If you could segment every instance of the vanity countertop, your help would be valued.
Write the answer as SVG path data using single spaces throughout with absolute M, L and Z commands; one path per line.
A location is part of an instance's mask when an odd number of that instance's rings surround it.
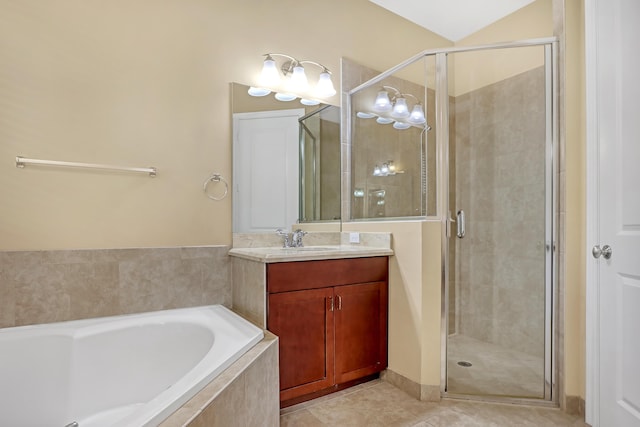
M 342 244 L 340 245 L 330 245 L 308 246 L 297 248 L 269 247 L 256 247 L 234 248 L 229 251 L 229 255 L 254 261 L 266 263 L 271 263 L 297 261 L 322 260 L 327 259 L 353 258 L 383 256 L 388 256 L 393 255 L 393 249 L 382 247 Z

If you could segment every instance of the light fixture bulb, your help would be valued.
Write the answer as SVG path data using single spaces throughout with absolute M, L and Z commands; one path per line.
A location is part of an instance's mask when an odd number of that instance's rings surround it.
M 257 97 L 265 96 L 271 93 L 271 91 L 267 89 L 264 88 L 254 87 L 253 86 L 249 88 L 248 93 L 249 95 Z
M 389 118 L 383 117 L 378 117 L 376 120 L 377 123 L 382 124 L 389 124 L 393 122 L 394 122 L 394 120 Z
M 317 85 L 315 89 L 316 94 L 318 97 L 325 98 L 330 97 L 336 94 L 336 91 L 331 80 L 331 76 L 328 72 L 324 71 L 325 72 L 320 73 L 319 78 Z
M 300 101 L 301 104 L 308 106 L 312 106 L 319 105 L 320 103 L 319 101 L 315 100 L 302 98 Z
M 289 93 L 281 93 L 279 92 L 275 94 L 275 98 L 280 101 L 284 101 L 286 102 L 295 100 L 297 97 L 296 95 Z
M 376 164 L 374 167 L 373 175 L 376 176 L 380 176 L 382 175 L 380 167 Z
M 383 90 L 379 92 L 374 103 L 373 110 L 379 112 L 387 112 L 391 110 L 392 106 L 387 92 Z
M 361 112 L 357 112 L 356 116 L 359 118 L 365 119 L 369 119 L 375 117 L 376 117 L 376 115 L 371 113 Z
M 389 174 L 395 174 L 396 170 L 396 168 L 393 161 L 391 160 L 389 160 L 388 163 Z
M 417 124 L 422 124 L 426 122 L 426 119 L 421 105 L 420 104 L 416 104 L 413 108 L 411 113 L 408 119 L 407 119 L 410 123 Z
M 406 123 L 398 122 L 396 121 L 393 125 L 394 128 L 399 130 L 403 130 L 407 129 L 412 126 Z
M 271 56 L 267 55 L 267 56 L 263 63 L 263 66 L 259 80 L 260 86 L 265 87 L 277 87 L 280 83 L 280 74 L 277 68 L 275 60 L 273 60 Z
M 389 174 L 389 165 L 387 163 L 383 163 L 381 168 L 380 171 L 383 176 L 385 176 Z
M 397 118 L 405 118 L 409 117 L 410 113 L 405 98 L 399 97 L 395 101 L 391 115 L 392 117 Z
M 293 69 L 290 79 L 289 85 L 290 91 L 296 93 L 306 92 L 309 88 L 308 81 L 304 69 L 301 65 L 296 65 Z

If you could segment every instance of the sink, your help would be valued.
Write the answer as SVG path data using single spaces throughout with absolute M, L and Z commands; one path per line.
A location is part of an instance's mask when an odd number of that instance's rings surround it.
M 338 246 L 303 246 L 303 247 L 281 248 L 284 251 L 296 252 L 303 251 L 310 251 L 308 252 L 317 251 L 315 252 L 324 251 L 329 251 L 338 250 L 341 248 Z

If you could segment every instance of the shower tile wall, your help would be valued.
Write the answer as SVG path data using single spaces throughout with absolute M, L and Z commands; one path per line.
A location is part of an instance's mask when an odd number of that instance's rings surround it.
M 14 251 L 0 252 L 0 327 L 8 327 L 132 313 L 201 305 L 216 304 L 231 306 L 231 288 L 228 246 L 204 247 L 38 251 Z
M 455 278 L 459 301 L 458 311 L 458 333 L 541 357 L 544 348 L 545 200 L 544 168 L 545 164 L 545 126 L 544 69 L 541 67 L 497 83 L 457 97 L 455 101 L 455 166 L 457 185 L 454 210 L 463 209 L 466 215 L 466 238 L 456 240 Z

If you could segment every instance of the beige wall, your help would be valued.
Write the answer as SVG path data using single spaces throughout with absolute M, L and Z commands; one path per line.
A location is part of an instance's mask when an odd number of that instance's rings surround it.
M 384 10 L 366 0 L 310 2 L 287 0 L 276 3 L 263 1 L 177 0 L 95 2 L 64 0 L 53 2 L 0 0 L 0 69 L 4 70 L 0 87 L 0 189 L 0 250 L 98 248 L 229 244 L 231 240 L 231 198 L 214 203 L 202 193 L 202 183 L 214 170 L 231 179 L 229 81 L 252 84 L 265 52 L 283 52 L 322 63 L 332 70 L 338 87 L 341 55 L 378 69 L 386 69 L 421 50 L 450 45 L 448 41 Z M 34 167 L 18 170 L 13 162 L 16 155 L 37 158 L 159 168 L 155 179 L 142 175 Z M 404 42 L 379 37 L 379 28 L 402 35 Z M 331 102 L 340 102 L 337 94 Z
M 565 0 L 565 32 L 564 36 L 566 57 L 564 105 L 565 109 L 565 132 L 566 144 L 565 165 L 565 183 L 566 205 L 564 220 L 566 232 L 565 247 L 565 311 L 564 315 L 565 329 L 565 351 L 564 355 L 566 396 L 585 397 L 585 340 L 586 244 L 585 205 L 586 192 L 585 109 L 584 15 L 584 0 Z
M 440 349 L 441 307 L 440 268 L 441 264 L 440 243 L 440 222 L 409 221 L 392 222 L 344 223 L 343 231 L 373 232 L 378 231 L 391 232 L 394 256 L 390 258 L 389 283 L 389 352 L 388 357 L 389 369 L 419 384 L 439 386 L 441 355 Z
M 454 59 L 455 75 L 453 79 L 455 86 L 451 88 L 451 93 L 457 96 L 502 80 L 543 65 L 544 61 L 543 49 L 538 47 L 523 49 L 486 51 L 463 53 L 453 55 Z M 552 0 L 538 0 L 487 27 L 457 42 L 456 46 L 471 46 L 538 38 L 549 37 L 553 36 Z

